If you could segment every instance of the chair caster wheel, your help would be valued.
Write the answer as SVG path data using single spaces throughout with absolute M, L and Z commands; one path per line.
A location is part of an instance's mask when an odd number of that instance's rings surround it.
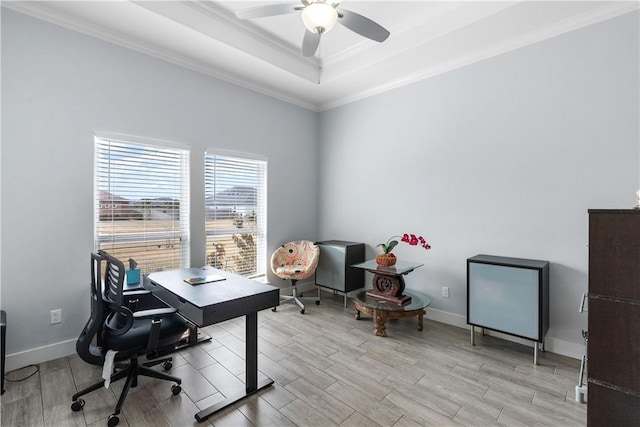
M 167 371 L 171 370 L 172 366 L 172 362 L 170 361 L 165 361 L 167 362 L 163 362 L 162 366 L 165 371 Z
M 84 406 L 85 405 L 85 401 L 81 398 L 77 399 L 78 400 L 73 401 L 71 407 L 72 411 L 76 412 L 81 410 Z
M 273 307 L 272 310 L 272 312 L 276 312 L 277 311 L 277 307 Z
M 320 301 L 318 300 L 316 300 L 315 303 L 316 305 L 320 305 Z
M 171 391 L 173 395 L 176 395 L 180 394 L 181 390 L 182 390 L 180 385 L 179 385 L 176 384 L 171 387 Z
M 115 427 L 119 422 L 119 417 L 115 414 L 113 414 L 108 417 L 108 424 L 107 422 L 108 427 Z
M 301 314 L 305 314 L 305 310 L 303 309 L 301 310 L 300 311 Z

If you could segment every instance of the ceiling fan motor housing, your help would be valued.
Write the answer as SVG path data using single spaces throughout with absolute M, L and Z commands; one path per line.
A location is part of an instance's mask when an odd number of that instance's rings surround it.
M 322 1 L 318 2 L 314 2 L 306 6 L 302 12 L 302 19 L 305 26 L 308 30 L 320 34 L 325 33 L 331 30 L 335 25 L 338 18 L 338 14 L 336 8 L 329 4 Z

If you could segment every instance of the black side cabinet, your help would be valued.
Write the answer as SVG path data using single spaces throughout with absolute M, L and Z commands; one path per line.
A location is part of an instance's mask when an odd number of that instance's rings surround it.
M 474 326 L 480 327 L 535 341 L 534 352 L 534 364 L 537 364 L 539 344 L 543 344 L 545 335 L 549 326 L 549 261 L 544 261 L 484 255 L 478 255 L 467 260 L 467 322 L 471 327 L 471 344 L 474 345 Z
M 315 278 L 315 285 L 322 287 L 332 289 L 339 292 L 344 293 L 344 302 L 346 308 L 347 293 L 364 287 L 364 270 L 350 267 L 351 265 L 365 261 L 365 250 L 364 243 L 353 242 L 337 240 L 328 240 L 326 241 L 316 242 L 320 249 L 320 256 Z

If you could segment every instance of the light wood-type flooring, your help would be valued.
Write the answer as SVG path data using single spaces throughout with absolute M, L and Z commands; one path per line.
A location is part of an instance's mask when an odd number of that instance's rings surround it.
M 569 426 L 586 424 L 586 405 L 575 402 L 574 389 L 577 383 L 579 361 L 549 353 L 540 353 L 540 366 L 532 366 L 532 348 L 491 337 L 476 337 L 476 347 L 470 347 L 468 330 L 426 320 L 423 331 L 417 331 L 417 319 L 403 319 L 387 322 L 387 338 L 373 336 L 373 321 L 367 315 L 356 321 L 351 301 L 344 309 L 342 297 L 324 292 L 321 306 L 309 301 L 304 315 L 290 302 L 283 303 L 276 312 L 266 310 L 259 313 L 259 371 L 276 381 L 273 386 L 198 424 L 193 417 L 197 411 L 214 403 L 244 384 L 244 317 L 204 328 L 213 340 L 175 353 L 172 373 L 182 378 L 182 394 L 171 396 L 171 383 L 145 378 L 128 396 L 120 418 L 120 426 L 319 426 L 364 426 L 371 427 L 532 425 Z M 123 380 L 85 396 L 86 405 L 82 411 L 71 412 L 71 394 L 100 378 L 101 368 L 89 365 L 75 355 L 40 364 L 38 373 L 25 381 L 5 383 L 6 392 L 1 399 L 1 426 L 106 426 L 122 386 Z M 6 374 L 8 379 L 19 379 L 35 369 L 25 368 Z

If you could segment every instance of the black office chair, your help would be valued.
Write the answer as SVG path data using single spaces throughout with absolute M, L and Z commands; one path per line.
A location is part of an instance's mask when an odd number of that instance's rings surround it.
M 175 382 L 171 389 L 174 396 L 181 392 L 181 379 L 150 368 L 161 363 L 166 371 L 171 368 L 171 358 L 159 358 L 173 352 L 188 328 L 186 321 L 176 313 L 176 308 L 167 307 L 136 311 L 126 304 L 132 301 L 133 305 L 142 298 L 156 298 L 146 290 L 127 292 L 123 291 L 125 268 L 122 262 L 103 251 L 91 254 L 91 316 L 76 343 L 77 354 L 89 364 L 103 366 L 108 349 L 116 351 L 114 372 L 110 378 L 111 382 L 127 378 L 113 414 L 108 417 L 108 427 L 115 427 L 119 422 L 119 415 L 130 388 L 136 387 L 139 375 Z M 79 397 L 98 389 L 104 385 L 103 380 L 84 389 L 73 395 L 71 409 L 77 412 L 84 407 L 85 401 Z M 106 261 L 104 287 L 101 278 L 103 261 Z M 142 363 L 137 359 L 145 355 L 149 361 Z

